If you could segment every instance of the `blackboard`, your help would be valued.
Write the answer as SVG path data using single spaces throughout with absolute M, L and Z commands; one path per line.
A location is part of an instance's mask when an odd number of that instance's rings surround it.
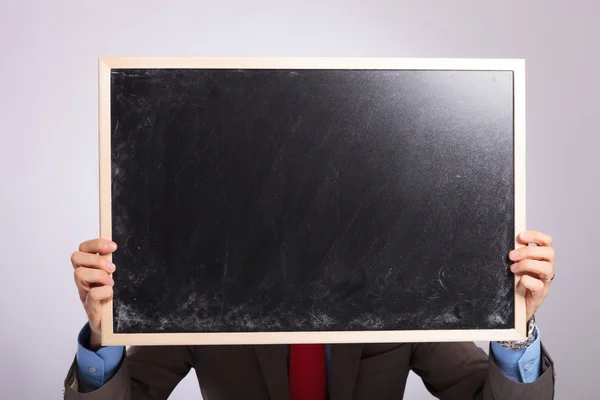
M 150 60 L 130 65 L 132 59 L 101 69 L 101 180 L 103 236 L 112 238 L 119 247 L 112 260 L 117 265 L 113 300 L 106 309 L 106 334 L 121 343 L 258 343 L 310 341 L 470 340 L 483 337 L 515 337 L 519 310 L 514 277 L 509 268 L 508 252 L 514 248 L 523 200 L 516 192 L 515 133 L 520 122 L 516 63 L 502 68 L 464 68 L 429 67 L 413 68 L 365 67 L 365 60 L 347 60 L 343 68 L 313 59 L 313 65 L 273 65 L 235 64 L 170 59 L 170 65 Z

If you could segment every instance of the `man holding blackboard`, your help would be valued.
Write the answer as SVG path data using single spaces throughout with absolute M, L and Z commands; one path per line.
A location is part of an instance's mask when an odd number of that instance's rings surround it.
M 65 381 L 65 399 L 128 400 L 165 399 L 191 368 L 195 368 L 205 399 L 261 399 L 322 400 L 402 398 L 408 373 L 411 369 L 420 376 L 430 392 L 441 399 L 552 399 L 554 395 L 554 375 L 553 364 L 541 343 L 533 315 L 549 292 L 554 273 L 554 253 L 551 236 L 537 231 L 529 230 L 516 237 L 520 244 L 537 244 L 513 250 L 509 255 L 512 271 L 521 277 L 519 284 L 525 286 L 528 323 L 528 337 L 524 342 L 491 343 L 489 357 L 473 343 L 446 343 L 334 345 L 246 346 L 160 346 L 132 347 L 127 351 L 122 347 L 100 347 L 100 323 L 103 303 L 112 297 L 114 283 L 110 275 L 117 267 L 105 258 L 117 249 L 116 244 L 103 238 L 84 242 L 72 256 L 76 284 L 89 321 L 80 333 L 77 356 Z M 288 372 L 281 371 L 269 356 L 277 357 L 283 350 L 288 360 Z M 331 374 L 332 363 L 339 370 Z

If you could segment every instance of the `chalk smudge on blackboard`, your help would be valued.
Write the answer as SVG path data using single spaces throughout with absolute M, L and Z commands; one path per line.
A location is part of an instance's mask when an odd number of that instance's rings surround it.
M 459 321 L 456 315 L 455 306 L 451 306 L 451 310 L 446 310 L 438 313 L 434 316 L 429 318 L 430 322 L 438 326 L 443 326 L 447 324 L 450 325 Z
M 135 307 L 121 302 L 115 302 L 115 331 L 126 330 L 131 327 L 144 331 L 150 327 L 149 325 L 148 316 L 144 313 L 139 312 Z
M 384 322 L 381 316 L 370 314 L 361 314 L 361 315 L 351 320 L 349 324 L 354 329 L 374 330 L 383 328 Z
M 321 330 L 332 326 L 336 324 L 337 322 L 335 319 L 326 313 L 322 312 L 313 312 L 310 314 L 311 324 L 315 330 Z
M 492 325 L 496 326 L 499 325 L 503 325 L 507 323 L 506 319 L 504 318 L 502 314 L 498 313 L 493 313 L 487 317 L 488 322 Z
M 235 307 L 228 312 L 223 318 L 223 322 L 226 324 L 234 324 L 238 326 L 239 330 L 258 331 L 263 330 L 270 331 L 279 329 L 282 325 L 280 319 L 276 316 L 267 314 L 261 315 L 256 315 L 253 311 L 252 307 L 242 304 Z
M 438 280 L 440 285 L 444 290 L 448 291 L 448 289 L 444 284 L 442 280 L 443 278 L 445 279 L 446 277 L 444 268 L 441 268 L 439 271 L 438 276 Z

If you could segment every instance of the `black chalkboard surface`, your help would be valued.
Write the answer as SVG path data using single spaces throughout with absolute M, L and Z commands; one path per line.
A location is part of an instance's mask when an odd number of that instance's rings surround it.
M 153 334 L 154 342 L 159 335 L 190 333 L 186 341 L 202 343 L 205 333 L 260 333 L 264 336 L 243 336 L 243 342 L 269 342 L 267 333 L 356 332 L 387 332 L 456 331 L 449 339 L 461 339 L 457 332 L 515 332 L 516 297 L 507 254 L 515 245 L 515 71 L 510 69 L 362 68 L 228 68 L 179 66 L 115 67 L 107 69 L 104 117 L 111 127 L 104 126 L 110 171 L 110 198 L 102 213 L 111 222 L 103 234 L 120 245 L 112 260 L 117 266 L 110 320 L 110 335 Z

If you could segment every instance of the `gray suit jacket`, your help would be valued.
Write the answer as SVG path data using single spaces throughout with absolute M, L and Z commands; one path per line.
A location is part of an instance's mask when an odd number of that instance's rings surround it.
M 473 343 L 408 343 L 404 344 L 332 344 L 330 388 L 331 400 L 402 399 L 408 374 L 411 369 L 420 376 L 430 392 L 439 399 L 483 399 L 487 400 L 552 399 L 554 392 L 554 379 L 553 364 L 542 345 L 542 374 L 536 382 L 527 384 L 513 382 L 504 376 L 492 358 Z M 253 346 L 211 346 L 131 347 L 114 377 L 97 391 L 85 394 L 77 392 L 76 363 L 72 365 L 65 382 L 65 400 L 135 400 L 166 399 L 177 384 L 194 367 L 204 400 L 258 400 L 262 399 L 289 400 L 286 352 L 284 345 L 257 345 Z

